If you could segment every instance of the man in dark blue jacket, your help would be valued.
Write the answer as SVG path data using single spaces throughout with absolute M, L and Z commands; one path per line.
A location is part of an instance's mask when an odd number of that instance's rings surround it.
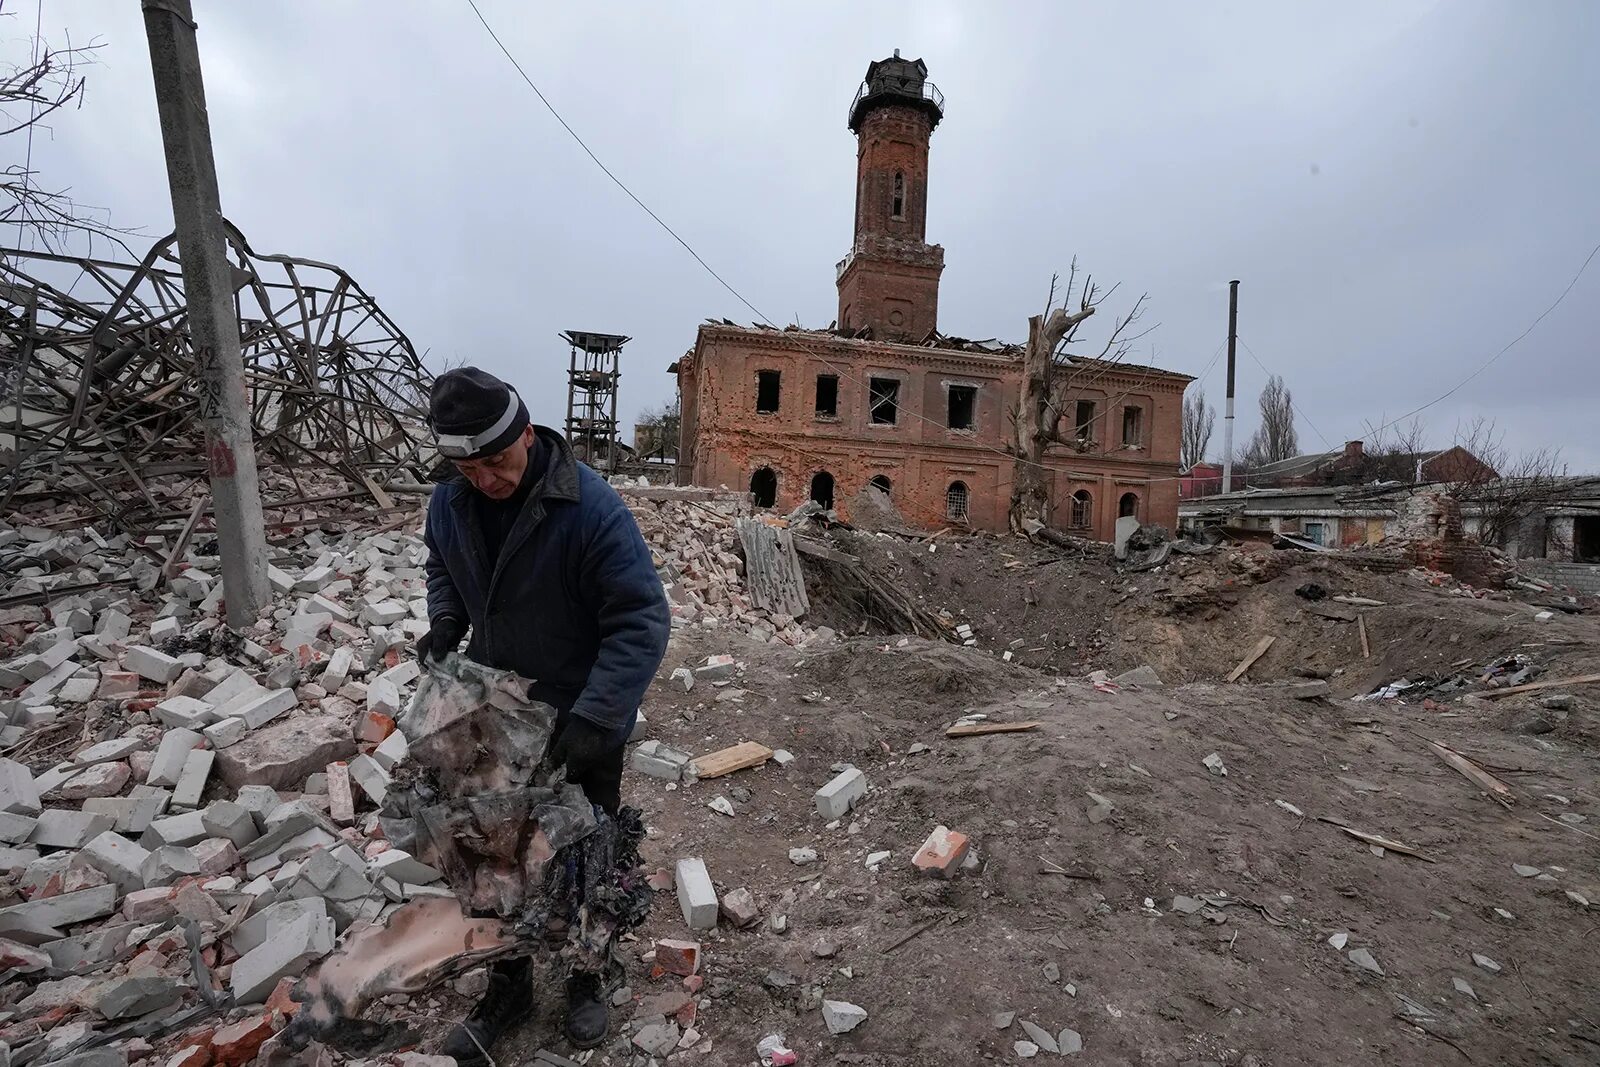
M 461 474 L 433 491 L 426 524 L 429 631 L 418 643 L 419 656 L 441 659 L 471 633 L 465 654 L 475 661 L 532 679 L 531 696 L 559 711 L 551 755 L 594 804 L 613 816 L 618 811 L 625 745 L 640 703 L 665 653 L 671 624 L 664 592 L 636 523 L 616 492 L 597 473 L 576 461 L 567 442 L 553 430 L 533 425 L 516 391 L 487 372 L 468 366 L 437 377 L 430 398 L 430 422 L 441 452 Z M 464 1065 L 484 1062 L 483 1053 L 505 1029 L 532 1011 L 531 961 L 524 957 L 494 965 L 487 995 L 440 1051 Z M 580 1049 L 602 1043 L 610 1023 L 600 975 L 575 972 L 567 981 L 567 1036 Z

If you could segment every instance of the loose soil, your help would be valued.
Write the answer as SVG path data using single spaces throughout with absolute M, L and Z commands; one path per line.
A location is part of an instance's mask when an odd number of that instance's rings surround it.
M 899 539 L 860 537 L 842 547 L 936 609 L 973 624 L 978 648 L 869 634 L 798 650 L 697 630 L 678 634 L 645 707 L 652 738 L 699 755 L 749 738 L 794 753 L 796 759 L 682 787 L 630 773 L 624 800 L 645 810 L 653 866 L 700 855 L 720 889 L 750 888 L 764 912 L 755 928 L 706 933 L 699 1047 L 671 1061 L 746 1067 L 765 1033 L 783 1032 L 803 1064 L 917 1065 L 1015 1061 L 1022 1020 L 1082 1034 L 1084 1064 L 1593 1064 L 1600 1061 L 1600 913 L 1577 900 L 1600 902 L 1600 788 L 1595 765 L 1600 686 L 1572 687 L 1566 710 L 1542 708 L 1539 697 L 1352 702 L 1383 681 L 1472 675 L 1496 657 L 1520 652 L 1544 668 L 1540 680 L 1600 671 L 1595 617 L 1561 615 L 1542 623 L 1523 602 L 1453 595 L 1409 574 L 1372 574 L 1331 558 L 1224 552 L 1133 576 L 1014 542 L 975 538 L 910 545 Z M 937 823 L 970 835 L 980 864 L 945 883 L 918 877 L 909 859 Z M 1294 590 L 1308 582 L 1386 602 L 1365 612 L 1373 654 L 1363 660 L 1355 624 L 1311 616 Z M 841 761 L 863 768 L 873 789 L 841 826 L 826 827 L 811 799 Z M 559 992 L 547 993 L 537 1018 L 508 1039 L 500 1063 L 524 1062 L 541 1046 L 571 1055 L 559 1037 Z M 1437 740 L 1494 771 L 1516 794 L 1509 811 L 1435 756 L 1423 741 Z M 943 730 L 967 711 L 1043 722 L 1034 732 L 947 739 Z M 682 692 L 669 671 L 727 651 L 741 660 L 735 680 Z M 1152 664 L 1169 686 L 1101 691 L 1080 675 Z M 687 936 L 674 894 L 663 892 L 635 950 L 642 957 L 654 938 Z M 830 1037 L 815 1006 L 819 992 L 870 1012 L 854 1033 Z M 635 957 L 626 977 L 636 999 L 678 987 Z M 1261 635 L 1279 639 L 1240 684 L 1220 681 Z M 1297 701 L 1277 682 L 1328 676 L 1329 699 Z M 1405 844 L 1427 858 L 1374 849 L 1321 818 Z M 815 622 L 852 630 L 819 589 Z M 821 860 L 799 868 L 786 855 L 793 846 L 815 847 Z M 1090 822 L 1091 790 L 1115 805 L 1108 819 Z M 1192 915 L 1173 908 L 1178 895 L 1209 901 Z M 1381 976 L 1350 961 L 1355 949 L 1370 951 Z M 612 1043 L 593 1062 L 634 1063 Z M 720 795 L 734 803 L 731 820 L 705 806 Z M 1213 752 L 1225 762 L 1225 778 L 1201 764 Z M 763 983 L 776 970 L 795 979 L 786 989 Z M 812 952 L 819 938 L 839 946 L 832 959 Z M 863 861 L 875 851 L 892 853 L 875 873 Z M 1017 1013 L 1008 1030 L 993 1026 L 1000 1012 Z M 616 1037 L 632 1011 L 616 1009 Z

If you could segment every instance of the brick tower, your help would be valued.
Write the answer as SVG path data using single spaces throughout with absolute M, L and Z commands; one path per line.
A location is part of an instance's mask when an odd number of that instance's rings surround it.
M 930 138 L 943 113 L 943 96 L 927 78 L 927 69 L 923 61 L 902 59 L 897 49 L 892 58 L 872 62 L 851 107 L 848 126 L 858 136 L 858 172 L 853 247 L 838 265 L 839 327 L 852 331 L 870 327 L 873 338 L 919 344 L 936 329 L 939 278 L 943 267 L 943 247 L 926 243 L 926 203 Z

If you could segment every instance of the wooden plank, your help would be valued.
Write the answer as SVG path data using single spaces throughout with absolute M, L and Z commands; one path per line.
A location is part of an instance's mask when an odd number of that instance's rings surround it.
M 169 581 L 177 575 L 179 561 L 191 541 L 199 520 L 205 511 L 210 499 L 209 492 L 202 492 L 196 499 L 185 524 L 174 546 L 163 562 L 162 573 L 165 579 Z
M 1363 658 L 1370 658 L 1370 647 L 1368 634 L 1363 615 L 1358 615 L 1357 620 L 1360 643 Z
M 809 604 L 792 533 L 786 529 L 777 529 L 755 518 L 738 519 L 737 528 L 744 552 L 746 586 L 754 605 L 760 609 L 799 618 L 808 612 Z
M 773 749 L 752 741 L 747 741 L 695 758 L 690 765 L 692 772 L 701 779 L 720 777 L 740 770 L 761 765 L 772 757 Z
M 1544 689 L 1600 683 L 1600 674 L 1589 674 L 1524 684 L 1501 689 L 1483 691 L 1472 695 L 1491 700 L 1496 700 L 1518 694 L 1539 691 Z
M 1275 636 L 1266 636 L 1255 647 L 1234 669 L 1227 677 L 1227 682 L 1235 682 L 1245 674 L 1249 669 L 1271 646 L 1275 641 Z
M 961 737 L 1030 731 L 1042 725 L 1038 720 L 1007 723 L 982 723 L 960 724 L 949 727 L 944 733 L 949 737 Z
M 1339 603 L 1359 606 L 1376 607 L 1387 606 L 1387 602 L 1366 597 L 1349 595 L 1341 595 L 1330 598 Z
M 1498 802 L 1508 809 L 1515 803 L 1515 797 L 1509 787 L 1466 757 L 1440 743 L 1423 739 L 1431 751 L 1459 773 L 1486 791 Z
M 1311 614 L 1336 621 L 1347 622 L 1355 621 L 1359 615 L 1353 607 L 1315 602 L 1309 602 L 1302 605 L 1303 609 Z
M 1401 842 L 1356 829 L 1330 818 L 1323 817 L 1318 820 L 1325 822 L 1360 840 L 1385 849 L 1433 863 L 1437 861 L 1417 850 Z

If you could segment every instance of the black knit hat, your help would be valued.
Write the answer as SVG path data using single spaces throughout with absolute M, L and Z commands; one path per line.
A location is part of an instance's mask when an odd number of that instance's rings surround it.
M 431 389 L 429 424 L 435 435 L 440 454 L 451 460 L 478 459 L 504 450 L 519 438 L 531 420 L 526 407 L 513 389 L 490 373 L 474 367 L 464 367 L 451 370 L 436 378 Z

